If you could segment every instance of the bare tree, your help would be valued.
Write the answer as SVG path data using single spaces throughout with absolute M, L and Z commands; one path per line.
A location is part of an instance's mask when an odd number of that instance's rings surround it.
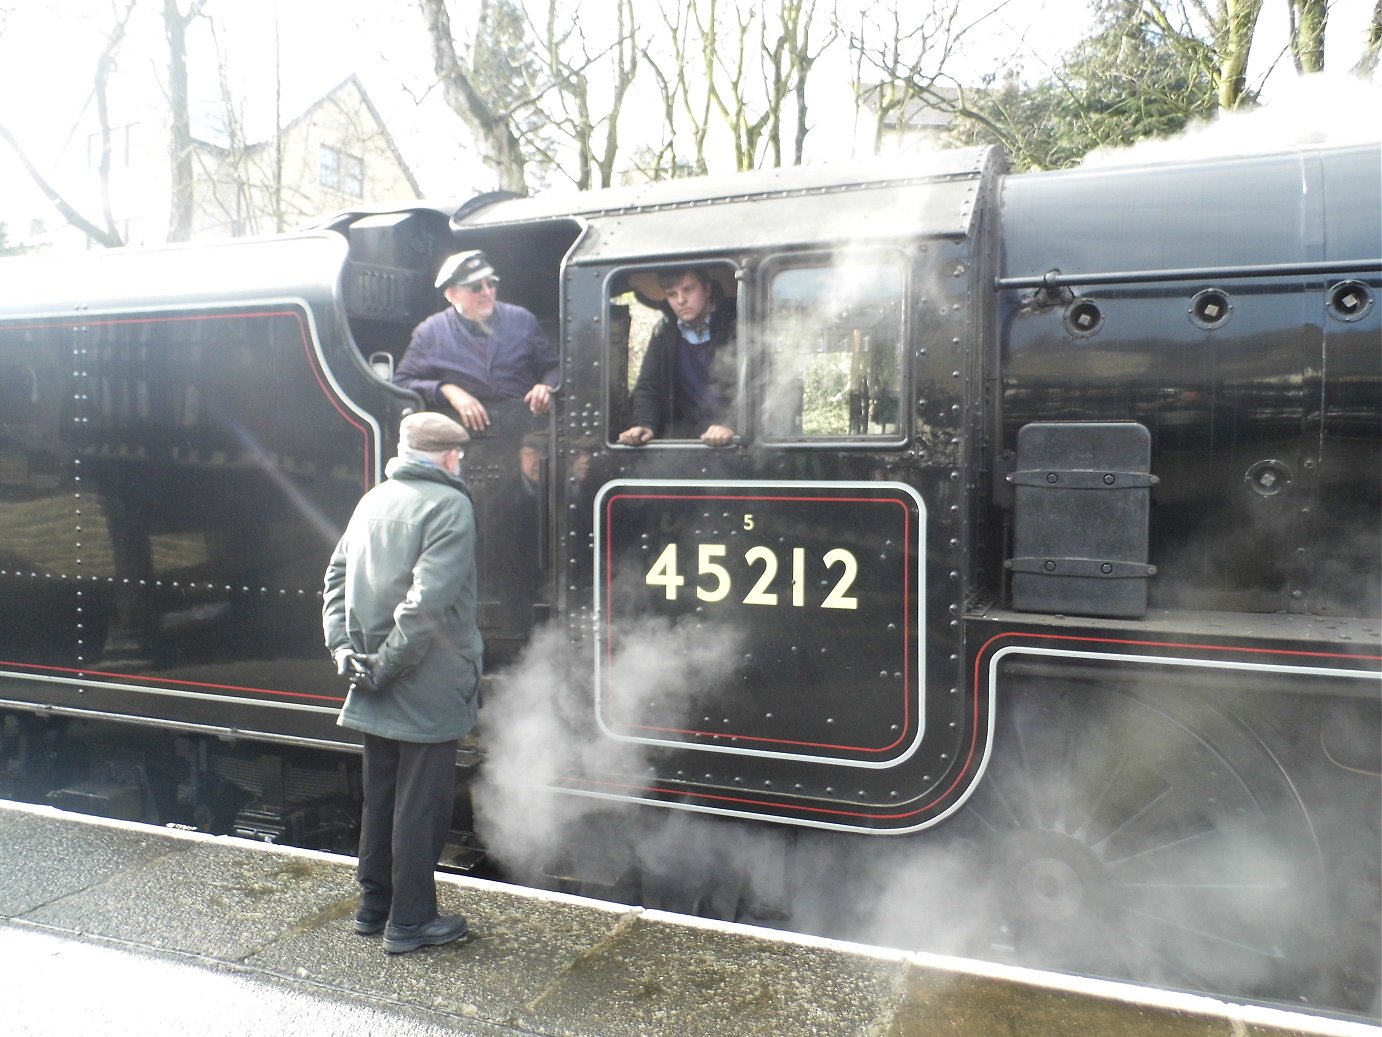
M 642 54 L 662 93 L 667 120 L 666 135 L 661 144 L 647 152 L 657 173 L 708 172 L 706 143 L 715 124 L 727 130 L 737 170 L 802 161 L 808 129 L 807 83 L 817 58 L 838 36 L 832 25 L 819 45 L 813 48 L 811 33 L 816 20 L 818 0 L 781 0 L 771 9 L 747 0 L 664 0 L 659 6 L 665 32 L 658 41 L 664 51 L 655 56 L 647 44 Z M 783 146 L 784 127 L 793 123 L 789 156 Z M 677 141 L 690 141 L 691 148 L 678 155 Z
M 53 185 L 36 166 L 9 129 L 0 124 L 0 136 L 12 149 L 33 182 L 64 218 L 97 244 L 108 247 L 117 247 L 124 244 L 123 239 L 113 225 L 102 227 L 94 223 L 77 210 Z
M 1382 51 L 1382 0 L 1377 0 L 1369 27 L 1367 31 L 1364 50 L 1353 70 L 1356 75 L 1366 78 L 1371 76 L 1378 67 L 1379 55 Z
M 137 0 L 128 0 L 123 11 L 116 11 L 116 22 L 107 38 L 96 64 L 93 80 L 93 95 L 97 111 L 100 148 L 97 167 L 103 226 L 81 213 L 37 167 L 8 127 L 0 125 L 0 136 L 8 143 L 34 183 L 68 222 L 98 244 L 109 247 L 124 245 L 124 238 L 118 231 L 112 208 L 110 183 L 111 133 L 108 100 L 109 80 Z
M 435 72 L 448 104 L 471 130 L 483 160 L 494 172 L 500 189 L 526 194 L 525 157 L 513 125 L 513 111 L 496 105 L 493 98 L 480 89 L 473 73 L 474 60 L 466 61 L 458 53 L 445 0 L 417 0 L 430 38 Z M 485 41 L 492 14 L 492 0 L 480 0 L 477 22 L 477 40 Z
M 684 167 L 693 175 L 707 173 L 706 140 L 709 131 L 713 101 L 707 85 L 712 79 L 716 60 L 718 0 L 708 0 L 703 4 L 684 4 L 677 0 L 659 0 L 659 12 L 667 31 L 666 42 L 670 50 L 670 59 L 658 59 L 647 47 L 643 51 L 643 58 L 658 80 L 667 117 L 667 139 L 662 151 L 667 155 L 670 168 Z M 679 155 L 676 148 L 677 128 L 682 117 L 689 125 L 690 155 Z M 670 64 L 670 73 L 663 68 L 663 64 Z M 693 80 L 701 86 L 694 88 Z
M 781 42 L 771 46 L 767 42 L 765 25 L 757 5 L 750 4 L 746 12 L 742 5 L 734 7 L 735 22 L 729 48 L 715 47 L 716 60 L 708 77 L 709 96 L 732 135 L 736 170 L 754 169 L 760 139 L 768 124 L 774 105 L 780 104 L 781 94 L 786 93 L 781 84 Z M 777 80 L 768 84 L 769 95 L 759 111 L 753 113 L 746 81 L 751 72 L 748 42 L 756 23 L 759 27 L 760 45 Z
M 633 0 L 618 0 L 617 39 L 615 43 L 615 69 L 614 96 L 606 122 L 604 145 L 597 162 L 600 173 L 600 185 L 606 187 L 611 186 L 618 152 L 618 121 L 625 99 L 635 80 L 638 64 L 638 52 Z
M 100 152 L 98 167 L 102 212 L 109 237 L 114 240 L 114 244 L 123 244 L 123 238 L 117 231 L 113 212 L 110 187 L 111 149 L 111 132 L 108 89 L 110 75 L 115 66 L 118 50 L 125 36 L 129 20 L 134 11 L 136 0 L 129 0 L 128 4 L 108 39 L 97 62 L 94 83 L 94 95 L 97 107 L 100 142 Z
M 563 20 L 557 0 L 547 0 L 545 22 L 539 32 L 545 42 L 546 69 L 543 83 L 531 84 L 534 102 L 547 97 L 549 125 L 575 150 L 575 185 L 582 190 L 611 184 L 619 151 L 618 119 L 637 73 L 640 58 L 632 0 L 615 0 L 616 27 L 613 41 L 596 41 L 594 49 L 578 16 Z M 593 110 L 590 78 L 592 70 L 607 71 L 611 74 L 608 99 L 598 102 L 604 114 L 596 118 Z M 548 156 L 554 166 L 563 166 L 556 155 Z M 535 147 L 539 141 L 524 138 Z
M 811 51 L 810 32 L 817 0 L 779 0 L 777 6 L 769 10 L 754 2 L 734 4 L 735 21 L 729 47 L 716 46 L 714 66 L 708 81 L 709 94 L 731 134 L 735 151 L 735 169 L 744 170 L 764 165 L 783 165 L 782 129 L 791 109 L 796 110 L 791 161 L 800 164 L 809 127 L 807 115 L 807 80 L 817 58 L 839 35 L 832 26 L 818 50 Z M 756 34 L 757 46 L 751 49 L 748 41 Z
M 231 87 L 229 58 L 219 40 L 219 35 L 213 20 L 212 31 L 216 44 L 220 102 L 225 121 L 226 147 L 218 168 L 207 172 L 207 177 L 214 183 L 213 196 L 234 232 L 253 234 L 259 231 L 259 213 L 254 202 L 251 186 L 254 178 L 249 161 L 249 147 L 240 104 Z M 275 20 L 273 42 L 273 123 L 275 130 L 268 178 L 268 211 L 273 231 L 280 232 L 287 228 L 288 221 L 283 202 L 283 96 L 280 34 Z
M 946 68 L 961 42 L 1006 5 L 1009 0 L 995 0 L 974 16 L 961 18 L 961 0 L 933 0 L 930 7 L 918 9 L 909 3 L 904 14 L 901 0 L 880 0 L 862 11 L 857 28 L 837 23 L 837 28 L 846 35 L 854 60 L 854 83 L 856 106 L 873 112 L 873 150 L 879 154 L 890 129 L 901 136 L 909 130 L 908 115 L 921 101 L 938 110 L 972 118 L 982 117 L 966 103 L 964 89 Z
M 820 55 L 833 45 L 839 35 L 834 18 L 829 19 L 825 39 L 813 53 L 810 42 L 812 28 L 817 18 L 817 0 L 784 0 L 780 9 L 783 32 L 790 71 L 789 78 L 795 101 L 796 119 L 792 153 L 792 164 L 802 164 L 805 142 L 809 129 L 806 85 L 808 77 Z M 774 120 L 772 139 L 776 165 L 780 165 L 781 147 L 779 137 L 781 119 Z
M 1142 15 L 1149 24 L 1205 71 L 1214 83 L 1218 106 L 1223 111 L 1254 103 L 1256 93 L 1248 89 L 1246 74 L 1257 22 L 1262 8 L 1262 0 L 1222 0 L 1214 11 L 1198 0 L 1190 5 L 1178 2 L 1174 6 L 1159 0 L 1142 0 Z
M 656 142 L 643 145 L 635 155 L 634 169 L 637 174 L 648 180 L 655 181 L 694 174 L 695 170 L 690 164 L 678 159 L 675 146 L 679 92 L 676 85 L 643 50 L 644 64 L 657 81 L 663 110 L 662 132 Z
M 203 219 L 216 216 L 232 236 L 285 231 L 304 214 L 287 204 L 285 184 L 280 37 L 276 18 L 268 46 L 271 50 L 271 78 L 274 134 L 260 146 L 252 146 L 247 139 L 243 108 L 246 101 L 232 87 L 232 60 L 222 39 L 222 26 L 214 15 L 206 17 L 216 56 L 219 109 L 225 144 L 216 148 L 200 146 L 188 138 L 198 189 L 195 208 Z M 263 55 L 256 55 L 255 69 L 265 67 Z
M 169 57 L 167 94 L 170 112 L 171 199 L 168 241 L 187 241 L 191 234 L 194 212 L 194 165 L 189 98 L 186 36 L 188 26 L 200 16 L 207 0 L 195 0 L 185 14 L 180 11 L 178 0 L 163 0 L 163 22 Z
M 1328 0 L 1290 0 L 1289 7 L 1291 23 L 1290 37 L 1293 57 L 1297 71 L 1301 73 L 1311 73 L 1324 71 L 1324 40 L 1328 14 Z

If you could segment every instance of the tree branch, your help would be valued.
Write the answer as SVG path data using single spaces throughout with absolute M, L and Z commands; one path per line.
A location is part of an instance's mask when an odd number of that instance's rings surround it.
M 36 167 L 8 128 L 0 124 L 0 135 L 9 145 L 35 184 L 66 220 L 97 243 L 107 247 L 118 247 L 125 244 L 117 233 L 99 227 L 87 219 L 70 204 L 51 184 Z

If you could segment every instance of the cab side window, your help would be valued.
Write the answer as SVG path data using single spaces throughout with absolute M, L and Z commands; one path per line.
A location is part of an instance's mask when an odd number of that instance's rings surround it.
M 900 255 L 831 256 L 818 263 L 787 265 L 768 272 L 765 288 L 762 372 L 762 429 L 765 440 L 842 439 L 869 437 L 899 438 L 903 435 L 901 402 L 904 398 L 904 311 L 906 267 Z
M 608 320 L 610 343 L 610 438 L 630 445 L 699 444 L 710 427 L 737 431 L 740 427 L 740 357 L 737 315 L 737 280 L 733 265 L 711 262 L 626 270 L 614 276 L 609 283 Z M 630 440 L 626 430 L 644 428 L 648 435 Z

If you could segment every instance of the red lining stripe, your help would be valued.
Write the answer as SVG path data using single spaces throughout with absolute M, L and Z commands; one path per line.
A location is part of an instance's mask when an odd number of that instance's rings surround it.
M 1163 648 L 1185 648 L 1198 650 L 1295 657 L 1382 660 L 1382 656 L 1253 647 L 1167 642 L 1016 631 L 994 634 L 976 653 L 972 703 L 973 712 L 970 745 L 963 766 L 949 785 L 925 803 L 913 809 L 896 813 L 884 813 L 801 805 L 795 803 L 664 788 L 654 785 L 644 786 L 585 781 L 586 785 L 622 790 L 635 793 L 653 793 L 683 798 L 743 805 L 761 810 L 771 808 L 787 813 L 854 818 L 871 821 L 900 821 L 923 814 L 945 800 L 956 788 L 973 763 L 978 741 L 978 713 L 983 663 L 995 642 L 1015 638 Z M 1101 653 L 1090 653 L 1092 658 Z
M 0 666 L 12 667 L 21 671 L 25 670 L 106 678 L 128 682 L 143 682 L 153 684 L 251 693 L 284 698 L 310 699 L 339 704 L 344 703 L 344 697 L 224 684 L 103 671 L 89 669 L 32 664 L 0 659 Z
M 880 747 L 856 746 L 653 726 L 634 724 L 625 725 L 634 730 L 681 735 L 710 740 L 710 744 L 730 739 L 740 741 L 815 749 L 872 754 L 886 753 L 906 741 L 911 734 L 912 715 L 910 710 L 912 673 L 910 664 L 912 651 L 911 594 L 914 557 L 911 539 L 911 513 L 907 501 L 896 498 L 876 497 L 795 496 L 780 494 L 732 494 L 616 493 L 607 498 L 605 529 L 609 529 L 613 521 L 612 509 L 615 501 L 682 500 L 711 501 L 783 501 L 795 503 L 862 503 L 899 505 L 903 510 L 903 548 L 905 553 L 902 614 L 903 650 L 903 722 L 899 736 L 890 743 Z M 613 565 L 613 540 L 606 535 L 606 606 L 612 599 Z M 607 661 L 612 663 L 613 653 L 612 638 L 607 638 Z

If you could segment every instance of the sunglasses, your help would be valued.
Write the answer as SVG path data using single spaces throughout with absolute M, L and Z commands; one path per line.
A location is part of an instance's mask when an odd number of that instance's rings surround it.
M 471 283 L 463 284 L 459 286 L 472 293 L 478 294 L 486 290 L 497 289 L 500 281 L 499 276 L 493 276 L 483 280 Z

